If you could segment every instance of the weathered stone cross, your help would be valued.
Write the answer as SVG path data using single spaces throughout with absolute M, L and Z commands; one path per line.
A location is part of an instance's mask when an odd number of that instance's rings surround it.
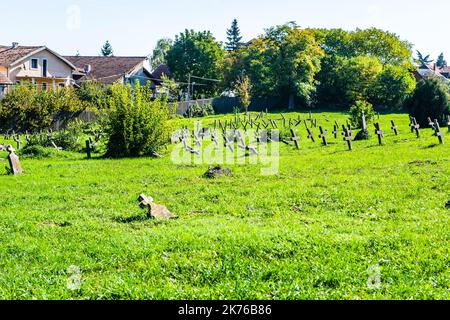
M 322 140 L 323 145 L 325 146 L 329 145 L 328 144 L 326 136 L 326 132 L 323 128 L 322 126 L 319 126 L 320 133 L 319 138 L 323 139 Z
M 384 131 L 380 129 L 380 125 L 377 121 L 377 123 L 374 123 L 375 129 L 376 129 L 375 133 L 378 137 L 378 140 L 380 147 L 383 143 Z
M 391 126 L 392 124 L 391 128 L 394 132 L 396 136 L 399 134 L 397 125 L 395 124 L 394 120 L 391 120 Z
M 443 136 L 443 132 L 440 130 L 440 126 L 438 121 L 436 118 L 434 121 L 433 127 L 434 125 L 435 135 L 438 137 L 439 141 L 440 144 L 444 144 Z

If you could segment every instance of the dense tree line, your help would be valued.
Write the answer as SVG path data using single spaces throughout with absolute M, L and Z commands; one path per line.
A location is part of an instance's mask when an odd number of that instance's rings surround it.
M 416 85 L 411 44 L 399 38 L 396 34 L 374 28 L 349 31 L 338 29 L 309 29 L 301 28 L 294 23 L 268 28 L 262 35 L 248 43 L 240 43 L 241 37 L 237 21 L 233 21 L 231 28 L 227 31 L 228 42 L 224 45 L 216 40 L 210 32 L 197 32 L 187 30 L 176 37 L 173 43 L 164 42 L 164 48 L 157 46 L 154 51 L 160 62 L 165 61 L 173 71 L 177 81 L 186 82 L 190 74 L 202 77 L 221 80 L 219 85 L 215 82 L 200 82 L 195 92 L 213 96 L 226 91 L 233 91 L 242 76 L 247 76 L 251 84 L 251 96 L 255 98 L 264 98 L 277 97 L 283 99 L 289 107 L 317 107 L 330 106 L 346 109 L 357 101 L 366 101 L 379 108 L 398 109 L 402 107 L 406 98 L 411 95 Z

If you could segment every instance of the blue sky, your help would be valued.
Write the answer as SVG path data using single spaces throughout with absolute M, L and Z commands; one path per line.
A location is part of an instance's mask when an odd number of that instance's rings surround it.
M 440 52 L 446 53 L 450 63 L 450 42 L 449 38 L 450 26 L 450 0 L 342 0 L 338 1 L 324 0 L 151 0 L 43 0 L 37 1 L 21 0 L 2 3 L 0 10 L 2 25 L 8 27 L 0 32 L 0 44 L 9 44 L 14 41 L 24 45 L 45 45 L 62 54 L 75 54 L 78 50 L 83 55 L 98 55 L 101 47 L 105 40 L 109 40 L 114 48 L 115 55 L 146 55 L 150 54 L 157 40 L 163 37 L 172 37 L 186 28 L 198 30 L 211 30 L 218 40 L 225 41 L 226 37 L 225 32 L 234 17 L 238 19 L 244 39 L 248 40 L 262 33 L 266 27 L 295 20 L 301 27 L 340 27 L 348 30 L 373 26 L 392 31 L 411 42 L 422 52 L 431 54 L 434 59 Z

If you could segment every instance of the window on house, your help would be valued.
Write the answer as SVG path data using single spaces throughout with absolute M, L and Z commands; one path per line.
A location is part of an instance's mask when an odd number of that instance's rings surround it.
M 48 84 L 46 83 L 42 83 L 42 88 L 43 90 L 47 90 L 48 86 Z
M 44 59 L 42 62 L 42 75 L 43 77 L 47 77 L 48 62 L 47 59 Z
M 38 59 L 31 59 L 31 69 L 38 69 Z
M 63 83 L 59 83 L 59 87 L 64 88 L 65 86 L 65 84 Z

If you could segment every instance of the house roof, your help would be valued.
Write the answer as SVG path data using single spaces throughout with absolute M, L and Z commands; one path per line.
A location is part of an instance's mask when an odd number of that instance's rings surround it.
M 166 75 L 167 77 L 172 78 L 173 76 L 168 66 L 164 64 L 160 64 L 152 73 L 152 76 L 153 80 L 160 80 L 162 79 L 162 75 Z
M 57 53 L 51 50 L 45 46 L 19 46 L 15 47 L 7 46 L 0 46 L 0 66 L 6 66 L 8 67 L 17 64 L 31 56 L 42 51 L 46 50 L 48 51 L 60 59 L 69 66 L 73 69 L 75 69 L 74 65 L 66 59 Z
M 119 80 L 131 72 L 138 65 L 148 59 L 147 57 L 122 57 L 82 56 L 66 56 L 65 58 L 75 65 L 78 69 L 83 70 L 86 65 L 91 65 L 91 70 L 89 77 L 97 80 L 103 83 L 111 84 Z
M 0 72 L 0 85 L 10 85 L 14 83 L 4 74 L 5 73 Z
M 22 59 L 22 58 L 27 56 L 42 48 L 46 48 L 45 47 L 37 46 L 21 46 L 14 48 L 10 46 L 0 46 L 0 65 L 3 66 L 9 66 L 13 64 L 17 61 Z
M 433 66 L 429 66 L 423 65 L 416 70 L 416 79 L 418 80 L 434 76 L 437 77 L 444 79 L 447 81 L 449 80 L 441 73 L 443 73 L 442 69 L 440 70 L 439 70 Z

